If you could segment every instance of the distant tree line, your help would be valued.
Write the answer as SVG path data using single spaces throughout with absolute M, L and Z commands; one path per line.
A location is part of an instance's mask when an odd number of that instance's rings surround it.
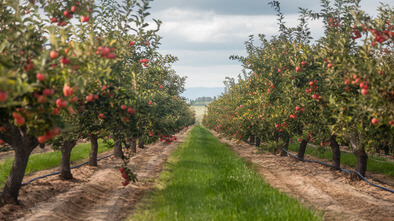
M 190 100 L 190 104 L 194 106 L 203 106 L 208 104 L 214 100 L 214 98 L 208 97 L 200 97 L 194 100 Z

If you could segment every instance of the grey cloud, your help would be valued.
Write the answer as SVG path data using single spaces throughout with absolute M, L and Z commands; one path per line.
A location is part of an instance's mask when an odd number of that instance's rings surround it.
M 191 1 L 181 0 L 156 0 L 151 3 L 152 10 L 164 10 L 173 7 L 185 9 L 189 10 L 191 9 L 196 10 L 213 11 L 218 14 L 246 15 L 272 15 L 276 13 L 274 11 L 268 3 L 272 1 L 270 0 L 204 0 L 195 0 Z M 284 0 L 280 1 L 283 13 L 295 13 L 299 12 L 298 7 L 308 8 L 311 9 L 315 9 L 319 7 L 319 0 Z

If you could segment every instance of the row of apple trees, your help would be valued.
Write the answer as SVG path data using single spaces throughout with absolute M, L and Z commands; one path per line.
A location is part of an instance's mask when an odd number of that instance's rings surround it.
M 1 0 L 0 8 L 0 145 L 10 145 L 15 152 L 15 160 L 0 197 L 0 204 L 16 203 L 27 163 L 32 150 L 40 145 L 51 144 L 60 148 L 62 153 L 61 166 L 61 178 L 66 179 L 72 178 L 70 170 L 70 154 L 77 141 L 86 138 L 91 140 L 91 149 L 89 165 L 97 165 L 97 139 L 107 137 L 113 138 L 115 145 L 115 155 L 122 158 L 124 148 L 135 148 L 135 141 L 154 141 L 160 138 L 165 139 L 189 125 L 194 123 L 194 115 L 186 103 L 179 95 L 184 89 L 185 79 L 175 74 L 170 65 L 177 59 L 170 55 L 163 56 L 157 52 L 160 38 L 157 34 L 162 23 L 158 20 L 147 21 L 150 0 L 125 0 L 121 2 L 114 0 L 69 0 L 57 1 L 35 0 Z M 126 174 L 126 182 L 132 174 Z
M 349 144 L 357 158 L 355 170 L 365 175 L 368 151 L 384 150 L 388 153 L 394 153 L 394 60 L 393 56 L 394 22 L 393 6 L 383 5 L 378 9 L 379 15 L 373 19 L 359 9 L 359 1 L 336 0 L 332 3 L 328 0 L 321 0 L 322 11 L 315 13 L 301 8 L 298 27 L 290 28 L 285 26 L 279 3 L 275 1 L 270 3 L 277 13 L 280 34 L 267 40 L 264 35 L 258 35 L 261 45 L 255 46 L 253 36 L 246 43 L 247 57 L 231 56 L 243 63 L 245 77 L 240 77 L 238 82 L 231 80 L 227 81 L 226 93 L 210 104 L 203 122 L 206 126 L 226 136 L 239 140 L 256 139 L 256 143 L 287 148 L 290 142 L 297 140 L 300 144 L 298 157 L 303 158 L 307 142 L 316 142 L 322 146 L 329 145 L 333 152 L 333 168 L 340 168 L 340 151 L 338 143 Z M 312 44 L 308 22 L 313 19 L 319 19 L 323 22 L 324 36 Z M 287 155 L 283 150 L 281 155 Z

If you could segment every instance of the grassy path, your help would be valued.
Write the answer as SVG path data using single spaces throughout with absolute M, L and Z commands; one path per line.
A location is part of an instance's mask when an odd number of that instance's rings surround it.
M 233 153 L 226 145 L 221 143 L 208 131 L 200 126 L 196 126 L 190 133 L 187 141 L 178 148 L 170 157 L 169 162 L 158 183 L 158 190 L 155 191 L 141 203 L 140 208 L 130 220 L 321 220 L 321 215 L 302 206 L 296 200 L 278 192 L 278 190 L 272 188 L 253 170 L 240 158 Z

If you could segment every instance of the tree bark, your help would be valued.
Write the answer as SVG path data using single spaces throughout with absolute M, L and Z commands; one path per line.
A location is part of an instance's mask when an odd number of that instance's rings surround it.
M 61 171 L 60 175 L 61 179 L 65 180 L 69 180 L 73 178 L 70 167 L 70 158 L 72 149 L 75 147 L 77 140 L 64 140 L 61 148 L 62 154 L 61 158 L 61 162 L 60 167 L 61 165 Z
M 11 124 L 10 129 L 10 133 L 7 137 L 5 141 L 12 146 L 15 152 L 14 161 L 11 170 L 7 179 L 5 183 L 3 191 L 0 196 L 0 206 L 7 204 L 18 204 L 18 197 L 25 171 L 31 152 L 36 148 L 39 143 L 35 137 L 27 135 L 25 128 L 19 128 Z
M 363 148 L 361 148 L 353 151 L 355 155 L 357 158 L 357 162 L 355 167 L 355 171 L 359 172 L 361 175 L 365 177 L 366 170 L 367 164 L 368 155 L 367 154 Z M 351 178 L 357 180 L 361 180 L 361 178 L 358 174 L 354 173 L 352 173 L 351 176 Z
M 144 142 L 143 138 L 139 138 L 138 141 L 138 147 L 142 149 L 145 148 L 144 143 Z
M 287 151 L 288 149 L 290 136 L 289 135 L 285 135 L 284 138 L 284 144 L 281 151 L 280 156 L 287 156 L 286 150 Z M 286 151 L 284 151 L 285 149 Z
M 121 141 L 117 140 L 115 142 L 114 151 L 114 155 L 115 157 L 123 159 L 122 143 Z
M 332 164 L 333 165 L 332 169 L 336 170 L 340 169 L 340 157 L 341 153 L 339 145 L 336 140 L 336 136 L 334 133 L 330 138 L 330 146 L 332 150 L 333 155 Z
M 350 144 L 352 146 L 354 155 L 356 156 L 357 160 L 356 164 L 355 171 L 359 172 L 362 176 L 365 176 L 366 169 L 368 156 L 364 149 L 361 145 L 362 145 L 360 141 L 361 140 L 360 135 L 356 134 L 351 134 L 349 138 Z M 361 177 L 357 174 L 353 172 L 351 174 L 351 179 L 360 180 L 361 180 Z
M 136 147 L 137 145 L 135 141 L 132 141 L 131 144 L 131 149 L 133 153 L 136 153 Z
M 252 135 L 251 134 L 249 144 L 253 145 L 255 142 L 255 137 L 256 136 Z
M 303 139 L 302 140 L 300 144 L 299 149 L 297 156 L 302 159 L 304 159 L 305 152 L 307 145 L 308 141 L 307 143 L 307 140 Z
M 90 135 L 91 144 L 91 148 L 89 158 L 88 165 L 93 166 L 98 166 L 97 162 L 98 146 L 98 139 L 97 135 Z
M 258 136 L 256 136 L 256 145 L 255 143 L 256 147 L 260 147 L 261 141 L 260 137 Z

